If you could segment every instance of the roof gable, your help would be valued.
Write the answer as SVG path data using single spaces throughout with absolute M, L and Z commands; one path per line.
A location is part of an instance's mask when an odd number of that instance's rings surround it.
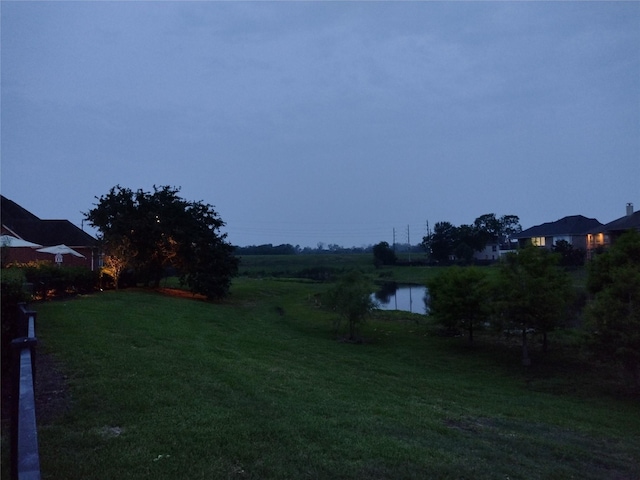
M 97 244 L 97 240 L 93 237 L 67 220 L 42 220 L 14 202 L 2 196 L 1 201 L 2 225 L 13 232 L 21 238 L 25 240 L 43 245 L 50 245 L 65 244 L 71 247 L 93 246 Z
M 52 245 L 65 244 L 71 247 L 92 246 L 97 243 L 96 239 L 67 220 L 39 220 L 37 221 L 21 221 L 16 223 L 14 229 L 23 239 L 44 245 Z
M 625 231 L 631 229 L 635 229 L 640 230 L 640 210 L 629 215 L 625 215 L 625 216 L 608 223 L 602 226 L 598 231 L 610 232 L 611 231 Z
M 0 195 L 0 217 L 3 224 L 9 225 L 9 229 L 11 221 L 24 220 L 38 221 L 39 218 L 16 203 Z
M 517 239 L 523 238 L 542 237 L 572 235 L 585 235 L 590 231 L 603 225 L 595 218 L 588 218 L 581 215 L 576 215 L 572 216 L 568 216 L 554 222 L 549 222 L 529 228 L 511 237 Z

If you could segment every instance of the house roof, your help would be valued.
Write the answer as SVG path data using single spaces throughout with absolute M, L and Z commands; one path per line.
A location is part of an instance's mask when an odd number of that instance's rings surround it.
M 635 229 L 640 230 L 640 210 L 633 213 L 617 219 L 602 226 L 601 228 L 593 230 L 591 233 L 607 232 L 624 231 L 631 229 Z
M 549 222 L 526 229 L 519 233 L 512 236 L 515 239 L 523 239 L 535 237 L 564 236 L 562 235 L 585 235 L 595 229 L 602 228 L 602 223 L 593 218 L 588 218 L 581 215 L 575 215 L 573 216 L 568 216 L 554 222 Z
M 14 220 L 39 220 L 39 218 L 16 203 L 9 199 L 1 195 L 0 196 L 0 218 L 2 219 L 2 223 L 5 224 L 9 219 Z
M 42 220 L 19 205 L 3 196 L 0 196 L 0 211 L 3 230 L 5 229 L 25 240 L 43 245 L 50 245 L 65 244 L 71 247 L 81 247 L 94 246 L 98 243 L 96 239 L 67 220 Z

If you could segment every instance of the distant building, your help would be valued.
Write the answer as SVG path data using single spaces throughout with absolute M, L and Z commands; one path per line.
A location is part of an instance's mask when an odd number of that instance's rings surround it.
M 77 257 L 70 255 L 64 255 L 63 265 L 84 266 L 93 270 L 99 268 L 99 256 L 98 241 L 93 237 L 67 220 L 42 220 L 16 203 L 0 195 L 0 209 L 1 235 L 10 235 L 19 239 L 41 245 L 45 247 L 63 244 L 82 254 L 84 258 Z M 22 247 L 15 248 L 7 247 L 6 262 L 26 262 L 38 260 L 54 261 L 54 255 L 47 253 L 37 252 L 36 248 Z
M 557 242 L 562 240 L 566 241 L 576 249 L 581 249 L 586 251 L 588 248 L 590 232 L 601 229 L 603 224 L 593 218 L 588 218 L 581 215 L 576 215 L 572 216 L 568 216 L 556 221 L 546 223 L 532 227 L 512 236 L 513 239 L 517 240 L 520 247 L 522 247 L 529 243 L 541 247 L 551 249 Z
M 474 259 L 484 261 L 495 261 L 499 259 L 501 250 L 498 243 L 493 242 L 487 244 L 483 250 L 477 251 L 474 252 Z
M 640 232 L 640 211 L 634 213 L 634 208 L 632 203 L 626 204 L 626 215 L 604 225 L 598 228 L 592 229 L 588 234 L 588 246 L 587 250 L 588 258 L 598 249 L 606 248 L 615 243 L 618 237 L 627 231 L 634 229 Z

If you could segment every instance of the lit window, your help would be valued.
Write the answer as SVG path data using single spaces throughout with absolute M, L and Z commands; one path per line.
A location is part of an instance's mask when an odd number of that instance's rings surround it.
M 545 246 L 545 237 L 533 237 L 531 240 L 531 241 L 534 246 L 543 247 Z

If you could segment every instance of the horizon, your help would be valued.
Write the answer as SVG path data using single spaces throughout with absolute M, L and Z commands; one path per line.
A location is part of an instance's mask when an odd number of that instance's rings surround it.
M 326 249 L 331 245 L 335 245 L 345 249 L 360 249 L 369 248 L 385 240 L 390 245 L 406 246 L 415 247 L 419 246 L 426 234 L 426 223 L 422 225 L 424 233 L 419 233 L 417 237 L 413 237 L 413 228 L 409 225 L 410 238 L 419 238 L 417 241 L 407 242 L 407 226 L 403 229 L 395 229 L 396 233 L 396 241 L 393 243 L 393 235 L 394 227 L 390 227 L 391 233 L 391 241 L 384 238 L 358 245 L 353 245 L 343 244 L 336 241 L 327 240 L 329 241 L 320 240 L 307 244 L 295 243 L 290 241 L 272 242 L 268 241 L 262 242 L 239 244 L 234 242 L 229 239 L 231 235 L 227 225 L 221 229 L 219 233 L 223 234 L 228 233 L 227 241 L 237 248 L 270 245 L 276 246 L 285 245 L 290 245 L 294 247 L 318 249 L 321 243 Z M 2 194 L 7 199 L 14 202 L 37 217 L 41 220 L 68 220 L 77 227 L 97 238 L 98 229 L 91 227 L 87 222 L 78 224 L 68 219 L 62 218 L 44 218 L 36 212 L 25 207 L 15 200 Z M 625 213 L 616 217 L 605 221 L 580 213 L 565 216 L 545 221 L 535 225 L 524 225 L 520 224 L 523 230 L 546 223 L 552 223 L 568 216 L 579 215 L 591 219 L 595 219 L 604 225 L 627 215 L 627 205 L 631 204 L 633 213 L 638 211 L 632 201 L 625 204 Z M 456 226 L 473 224 L 474 220 L 484 214 L 479 214 L 467 223 L 459 224 L 451 223 Z M 436 222 L 428 222 L 429 228 L 432 231 Z M 502 214 L 495 212 L 484 212 L 488 214 L 494 213 L 499 218 Z M 443 219 L 438 221 L 446 222 L 450 220 Z

